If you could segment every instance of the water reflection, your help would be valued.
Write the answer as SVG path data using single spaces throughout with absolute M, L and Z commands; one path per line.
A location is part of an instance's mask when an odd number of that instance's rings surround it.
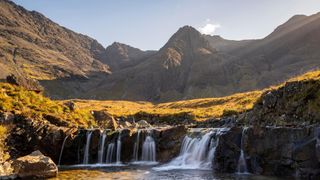
M 103 179 L 110 180 L 108 179 L 125 180 L 226 180 L 230 179 L 249 180 L 275 180 L 279 178 L 250 175 L 223 174 L 213 174 L 212 171 L 204 170 L 181 170 L 159 171 L 154 171 L 151 167 L 141 166 L 130 166 L 122 167 L 118 167 L 105 167 L 101 168 L 93 167 L 88 167 L 85 169 L 75 169 L 75 167 L 65 167 L 61 169 L 57 178 L 53 178 L 53 180 L 72 179 L 80 180 Z

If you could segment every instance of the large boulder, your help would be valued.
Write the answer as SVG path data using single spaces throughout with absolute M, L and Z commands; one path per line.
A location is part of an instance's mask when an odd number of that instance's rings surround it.
M 105 129 L 109 129 L 116 130 L 118 128 L 118 124 L 112 115 L 105 111 L 92 111 L 93 117 L 94 115 L 95 120 L 99 126 L 100 127 L 101 127 Z
M 58 169 L 55 163 L 49 157 L 45 156 L 39 151 L 35 151 L 29 155 L 22 157 L 19 158 L 14 161 L 13 160 L 12 166 L 14 170 L 14 172 L 18 177 L 23 178 L 47 178 L 56 177 L 58 172 Z

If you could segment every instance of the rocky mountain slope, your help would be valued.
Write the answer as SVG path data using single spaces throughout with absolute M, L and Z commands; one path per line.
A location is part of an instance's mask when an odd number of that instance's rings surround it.
M 225 40 L 217 36 L 206 36 L 202 35 L 194 28 L 187 26 L 182 28 L 172 36 L 165 46 L 143 63 L 136 66 L 125 71 L 117 72 L 105 79 L 102 84 L 86 94 L 82 97 L 92 96 L 94 93 L 98 98 L 105 99 L 123 99 L 134 100 L 167 101 L 196 98 L 225 96 L 238 92 L 243 92 L 255 89 L 261 89 L 282 82 L 291 77 L 320 67 L 320 63 L 319 59 L 320 55 L 317 49 L 319 48 L 320 20 L 320 14 L 316 14 L 311 16 L 296 16 L 292 18 L 284 24 L 278 27 L 275 31 L 265 38 L 258 40 L 236 41 Z
M 59 99 L 76 98 L 92 99 L 129 100 L 144 100 L 158 102 L 209 97 L 219 97 L 241 92 L 264 88 L 283 81 L 295 75 L 319 68 L 320 64 L 319 42 L 320 32 L 320 14 L 308 16 L 301 15 L 295 16 L 279 27 L 264 39 L 237 41 L 223 39 L 222 37 L 202 35 L 194 27 L 187 26 L 180 28 L 159 51 L 143 51 L 125 44 L 115 43 L 106 48 L 102 47 L 97 41 L 88 37 L 71 31 L 51 21 L 39 13 L 28 11 L 7 0 L 1 0 L 0 16 L 0 79 L 12 73 L 38 79 L 48 95 L 53 98 Z
M 102 61 L 103 63 L 108 64 L 113 72 L 115 71 L 122 70 L 122 69 L 134 66 L 138 64 L 149 57 L 153 55 L 155 51 L 143 51 L 137 48 L 132 47 L 128 45 L 116 42 L 114 42 L 114 43 L 106 48 L 106 59 Z
M 7 75 L 12 73 L 30 77 L 40 80 L 62 78 L 75 75 L 80 76 L 88 76 L 95 73 L 109 73 L 109 67 L 100 61 L 105 58 L 105 49 L 95 40 L 85 35 L 79 34 L 58 25 L 38 12 L 32 11 L 28 11 L 10 1 L 4 0 L 0 0 L 0 78 L 4 79 Z

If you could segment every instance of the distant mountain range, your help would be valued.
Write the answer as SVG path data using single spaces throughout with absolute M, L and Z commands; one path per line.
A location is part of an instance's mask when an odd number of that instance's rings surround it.
M 159 51 L 143 51 L 127 45 L 116 42 L 106 48 L 90 37 L 76 33 L 53 22 L 38 12 L 28 11 L 12 2 L 5 0 L 0 0 L 0 78 L 4 79 L 8 75 L 12 73 L 37 79 L 45 89 L 48 95 L 58 99 L 73 98 L 143 100 L 158 102 L 196 98 L 226 96 L 234 93 L 263 88 L 283 81 L 291 77 L 320 67 L 320 13 L 309 16 L 300 15 L 294 16 L 263 39 L 236 41 L 223 39 L 222 37 L 203 35 L 191 26 L 184 26 L 177 31 Z

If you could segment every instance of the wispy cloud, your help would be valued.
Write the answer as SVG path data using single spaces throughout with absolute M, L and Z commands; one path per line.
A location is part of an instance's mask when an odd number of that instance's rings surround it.
M 222 26 L 219 24 L 213 23 L 212 24 L 210 19 L 206 19 L 206 24 L 203 26 L 198 28 L 199 31 L 203 34 L 210 35 L 214 35 L 215 31 Z

